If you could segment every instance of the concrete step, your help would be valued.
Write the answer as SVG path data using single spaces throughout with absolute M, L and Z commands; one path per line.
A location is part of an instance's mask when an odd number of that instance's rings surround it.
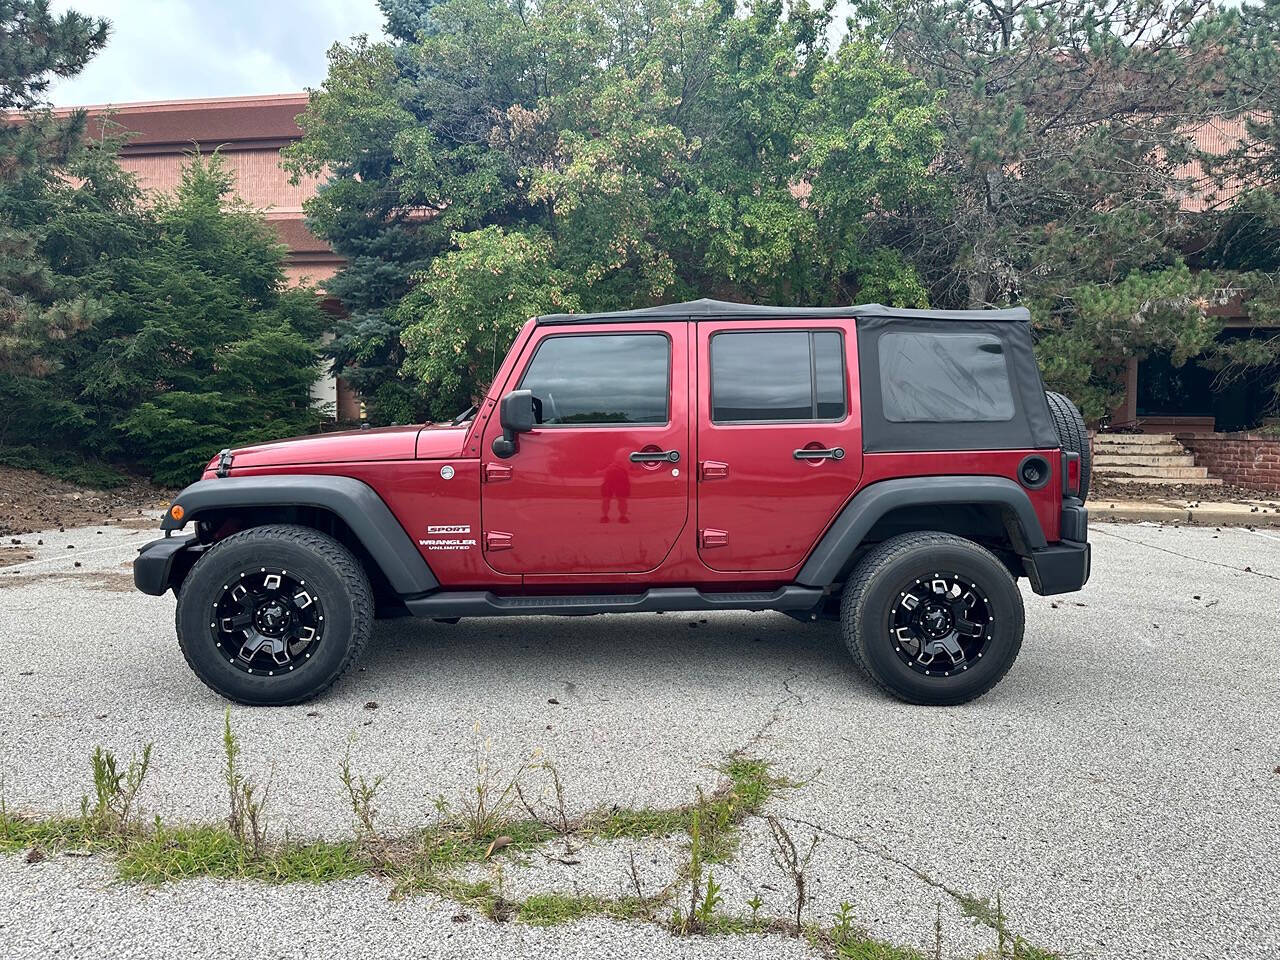
M 1096 437 L 1094 451 L 1096 456 L 1143 456 L 1184 455 L 1187 451 L 1180 445 L 1174 442 L 1155 444 L 1108 444 L 1096 445 Z
M 1164 466 L 1170 467 L 1195 466 L 1195 459 L 1193 455 L 1181 452 L 1177 453 L 1143 454 L 1113 454 L 1109 452 L 1094 456 L 1093 464 L 1100 467 L 1105 466 L 1122 466 L 1131 467 Z
M 1222 479 L 1210 477 L 1173 479 L 1154 477 L 1111 475 L 1106 475 L 1107 483 L 1124 484 L 1139 484 L 1155 486 L 1170 486 L 1175 485 L 1198 486 L 1219 486 L 1223 483 Z
M 1112 434 L 1100 433 L 1095 435 L 1093 439 L 1095 446 L 1168 444 L 1176 442 L 1173 434 Z
M 1100 475 L 1109 477 L 1120 476 L 1139 476 L 1154 479 L 1178 482 L 1190 479 L 1202 479 L 1208 476 L 1207 468 L 1194 466 L 1104 466 L 1097 467 L 1095 472 Z

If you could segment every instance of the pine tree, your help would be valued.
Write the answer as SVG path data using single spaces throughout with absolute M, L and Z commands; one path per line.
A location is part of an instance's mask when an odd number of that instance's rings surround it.
M 1234 110 L 1222 97 L 1224 69 L 1244 41 L 1240 11 L 1201 0 L 1079 0 L 1049 5 L 1029 0 L 856 0 L 853 31 L 884 47 L 893 62 L 919 76 L 941 95 L 944 146 L 935 168 L 942 202 L 904 207 L 889 235 L 920 270 L 935 306 L 981 306 L 1023 303 L 1032 307 L 1046 380 L 1078 401 L 1091 419 L 1106 413 L 1118 398 L 1126 359 L 1166 350 L 1177 364 L 1212 349 L 1221 326 L 1211 294 L 1223 278 L 1187 270 L 1183 260 L 1206 221 L 1187 215 L 1188 201 L 1214 188 L 1192 136 L 1198 127 Z
M 0 0 L 0 372 L 40 378 L 56 367 L 56 358 L 46 346 L 90 326 L 100 311 L 97 303 L 62 284 L 44 250 L 47 237 L 45 214 L 49 194 L 56 189 L 59 175 L 82 148 L 86 122 L 82 113 L 56 118 L 45 99 L 52 80 L 76 75 L 106 43 L 108 24 L 70 11 L 58 16 L 51 14 L 47 0 Z

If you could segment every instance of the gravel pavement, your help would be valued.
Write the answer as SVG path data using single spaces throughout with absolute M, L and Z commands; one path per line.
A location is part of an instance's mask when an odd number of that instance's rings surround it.
M 1053 599 L 1027 594 L 1027 637 L 1019 660 L 1003 682 L 980 702 L 957 708 L 915 708 L 884 698 L 854 673 L 833 626 L 803 626 L 775 614 L 643 615 L 603 618 L 380 624 L 361 667 L 315 704 L 280 709 L 231 709 L 250 774 L 274 777 L 270 814 L 277 834 L 338 837 L 352 831 L 336 770 L 349 741 L 356 770 L 388 776 L 380 808 L 390 826 L 406 829 L 433 817 L 435 796 L 457 797 L 472 781 L 478 728 L 496 762 L 511 770 L 537 749 L 559 769 L 571 807 L 673 805 L 716 783 L 715 766 L 732 750 L 746 746 L 804 785 L 779 795 L 769 807 L 801 839 L 815 832 L 813 919 L 824 922 L 846 901 L 859 924 L 895 943 L 929 946 L 940 906 L 949 956 L 994 948 L 988 931 L 964 918 L 951 892 L 1001 899 L 1013 927 L 1036 944 L 1078 956 L 1105 958 L 1275 958 L 1280 925 L 1280 531 L 1094 524 L 1094 579 L 1082 594 Z M 153 740 L 156 754 L 142 801 L 169 821 L 215 819 L 223 814 L 220 737 L 224 703 L 191 676 L 173 639 L 173 600 L 131 593 L 127 563 L 150 532 L 104 526 L 20 537 L 35 559 L 0 569 L 0 765 L 9 806 L 39 812 L 76 811 L 97 743 L 126 754 Z M 676 939 L 652 927 L 595 920 L 547 930 L 454 918 L 458 907 L 427 897 L 392 903 L 378 880 L 278 887 L 198 880 L 153 889 L 116 883 L 106 862 L 60 857 L 30 866 L 19 857 L 0 857 L 0 956 L 11 957 L 627 956 L 764 958 L 805 955 L 804 946 L 774 937 Z M 786 899 L 762 821 L 753 821 L 724 877 L 726 909 L 739 912 L 758 893 L 768 912 L 785 912 Z M 541 863 L 509 868 L 518 889 L 616 892 L 623 882 L 622 849 L 608 844 L 586 852 L 578 869 Z M 676 852 L 657 841 L 639 854 L 655 877 L 673 868 Z

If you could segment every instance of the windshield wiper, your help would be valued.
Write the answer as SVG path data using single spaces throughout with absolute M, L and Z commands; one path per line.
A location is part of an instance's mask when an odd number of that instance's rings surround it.
M 454 418 L 451 422 L 451 425 L 459 425 L 473 418 L 475 414 L 478 410 L 477 406 L 473 404 Z

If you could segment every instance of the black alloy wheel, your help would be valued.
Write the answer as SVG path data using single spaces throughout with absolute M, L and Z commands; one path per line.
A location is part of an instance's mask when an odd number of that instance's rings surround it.
M 900 592 L 890 612 L 887 628 L 896 653 L 905 664 L 926 676 L 951 676 L 952 672 L 966 671 L 984 656 L 990 637 L 990 629 L 995 620 L 989 601 L 977 584 L 954 573 L 934 571 L 925 578 L 917 578 Z
M 231 665 L 248 673 L 266 673 L 269 677 L 281 670 L 291 671 L 306 664 L 318 650 L 325 624 L 322 604 L 303 578 L 284 569 L 262 566 L 256 572 L 244 571 L 229 584 L 224 584 L 221 594 L 214 604 L 210 627 L 216 647 L 222 651 Z
M 992 689 L 1012 666 L 1021 647 L 1024 627 L 1023 598 L 1012 575 L 997 556 L 973 541 L 935 530 L 895 536 L 872 548 L 851 571 L 842 591 L 840 614 L 842 635 L 856 665 L 884 691 L 913 704 L 944 705 L 968 702 Z
M 216 543 L 203 553 L 179 588 L 176 621 L 179 645 L 190 667 L 207 686 L 234 702 L 253 705 L 284 705 L 305 702 L 326 690 L 357 660 L 372 631 L 374 601 L 368 578 L 359 561 L 341 542 L 313 528 L 291 525 L 270 525 L 242 530 Z

